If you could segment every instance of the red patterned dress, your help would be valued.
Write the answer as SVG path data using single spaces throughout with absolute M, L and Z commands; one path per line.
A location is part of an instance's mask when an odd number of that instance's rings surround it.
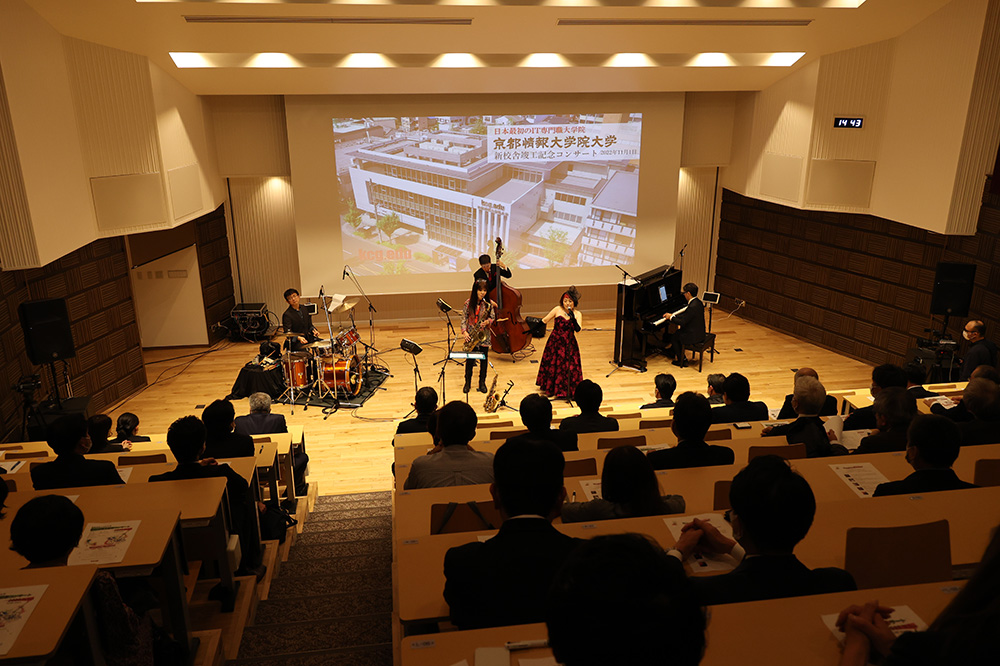
M 536 383 L 540 388 L 551 396 L 561 398 L 565 397 L 572 398 L 577 385 L 583 378 L 580 353 L 572 320 L 561 316 L 556 316 L 540 362 Z

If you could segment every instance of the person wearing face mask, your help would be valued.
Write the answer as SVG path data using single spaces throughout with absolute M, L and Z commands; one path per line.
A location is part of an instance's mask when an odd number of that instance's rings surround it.
M 543 323 L 555 322 L 546 344 L 540 363 L 536 383 L 543 393 L 555 398 L 572 399 L 577 386 L 583 379 L 580 351 L 575 334 L 581 330 L 583 320 L 582 313 L 576 309 L 579 302 L 580 294 L 572 285 L 560 298 L 560 304 L 554 307 L 543 319 Z
M 960 381 L 968 381 L 973 371 L 978 367 L 984 365 L 992 367 L 997 367 L 997 346 L 992 341 L 985 339 L 985 327 L 983 322 L 978 320 L 971 320 L 964 326 L 963 337 L 970 343 L 963 360 Z

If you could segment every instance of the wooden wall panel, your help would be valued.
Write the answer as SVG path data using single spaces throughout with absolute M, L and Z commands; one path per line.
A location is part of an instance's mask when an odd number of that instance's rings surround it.
M 804 211 L 742 196 L 724 189 L 722 202 L 715 290 L 721 292 L 728 308 L 736 297 L 748 302 L 742 313 L 747 318 L 870 363 L 903 363 L 907 352 L 932 324 L 940 328 L 942 317 L 930 318 L 929 311 L 936 264 L 940 261 L 976 263 L 977 271 L 970 316 L 985 321 L 990 339 L 1000 340 L 1000 300 L 995 296 L 1000 289 L 1000 196 L 985 194 L 975 236 L 946 236 L 871 216 L 844 213 Z M 959 341 L 965 319 L 952 317 L 948 328 Z
M 221 329 L 213 331 L 211 325 L 228 320 L 235 303 L 235 299 L 224 206 L 220 207 L 211 213 L 191 222 L 196 225 L 196 240 L 206 320 L 209 332 L 209 340 L 213 341 L 225 335 L 225 331 Z
M 27 300 L 62 297 L 66 299 L 77 356 L 67 362 L 74 395 L 91 395 L 90 410 L 95 413 L 113 405 L 147 384 L 132 298 L 124 239 L 119 237 L 98 240 L 41 268 L 21 271 L 0 271 L 0 424 L 0 435 L 4 440 L 16 439 L 20 433 L 22 396 L 9 388 L 23 375 L 38 373 L 42 375 L 43 389 L 36 395 L 40 399 L 52 390 L 48 368 L 31 366 L 27 356 L 17 311 L 19 304 Z M 60 386 L 61 395 L 66 396 L 65 388 Z M 61 373 L 61 364 L 57 364 L 57 372 Z

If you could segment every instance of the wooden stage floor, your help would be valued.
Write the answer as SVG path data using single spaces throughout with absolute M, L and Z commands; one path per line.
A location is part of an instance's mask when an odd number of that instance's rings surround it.
M 717 312 L 713 326 L 720 354 L 699 373 L 696 366 L 679 369 L 662 356 L 650 356 L 645 374 L 624 368 L 605 378 L 613 367 L 614 314 L 606 313 L 584 314 L 586 326 L 598 328 L 578 333 L 585 377 L 600 383 L 604 390 L 604 403 L 628 410 L 653 400 L 653 377 L 660 372 L 672 373 L 678 382 L 678 393 L 688 390 L 705 391 L 707 374 L 739 372 L 750 378 L 752 398 L 762 400 L 776 408 L 791 389 L 793 369 L 802 366 L 815 367 L 828 390 L 868 387 L 870 380 L 871 366 L 749 322 Z M 317 482 L 320 494 L 337 494 L 391 489 L 392 436 L 397 423 L 410 410 L 414 392 L 413 357 L 398 348 L 401 338 L 411 339 L 424 347 L 417 359 L 423 380 L 420 385 L 436 386 L 440 396 L 439 365 L 433 365 L 445 355 L 445 326 L 443 321 L 376 325 L 375 345 L 392 375 L 360 410 L 342 409 L 325 419 L 319 407 L 295 407 L 293 415 L 289 405 L 275 404 L 272 411 L 285 414 L 289 424 L 303 424 L 310 461 L 310 481 Z M 144 352 L 149 387 L 107 412 L 114 418 L 126 410 L 140 416 L 140 433 L 162 433 L 177 417 L 200 413 L 204 405 L 229 393 L 241 367 L 256 355 L 258 344 L 222 342 L 206 354 L 207 348 L 150 349 Z M 490 356 L 499 375 L 498 388 L 515 381 L 507 402 L 516 407 L 523 396 L 534 391 L 537 369 L 546 338 L 534 340 L 535 353 L 515 363 L 508 357 Z M 448 364 L 446 390 L 448 400 L 463 399 L 464 369 L 456 364 Z M 468 400 L 482 414 L 484 395 L 474 389 Z M 246 399 L 235 402 L 237 415 L 248 412 Z M 361 328 L 362 340 L 367 340 L 367 327 Z M 568 403 L 556 402 L 555 407 L 568 407 Z M 515 423 L 519 423 L 516 413 L 510 412 Z

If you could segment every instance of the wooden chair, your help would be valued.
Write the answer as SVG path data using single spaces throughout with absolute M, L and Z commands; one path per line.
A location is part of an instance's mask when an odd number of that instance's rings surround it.
M 692 344 L 687 344 L 683 346 L 685 352 L 690 351 L 698 355 L 699 365 L 698 372 L 702 373 L 704 352 L 707 350 L 710 354 L 710 362 L 714 363 L 714 356 L 715 348 L 714 348 L 716 337 L 715 333 L 706 333 L 704 341 L 700 343 Z
M 714 484 L 713 503 L 713 510 L 717 511 L 730 509 L 729 493 L 732 484 L 732 480 L 719 480 Z
M 495 431 L 490 433 L 490 440 L 505 440 L 512 437 L 523 434 L 527 434 L 529 432 L 526 428 L 513 431 L 503 431 L 497 432 Z
M 488 430 L 491 429 L 506 428 L 513 427 L 514 423 L 509 420 L 507 421 L 491 421 L 484 423 L 477 423 L 477 432 L 484 429 Z
M 4 456 L 6 460 L 13 460 L 35 458 L 48 458 L 51 453 L 44 451 L 7 451 Z
M 974 470 L 974 477 L 973 484 L 980 486 L 1000 486 L 1000 459 L 981 459 L 976 462 Z
M 452 502 L 431 505 L 431 534 L 441 534 L 498 529 L 503 521 L 499 511 L 491 500 L 461 503 Z
M 748 450 L 748 462 L 759 456 L 768 455 L 775 455 L 783 458 L 787 460 L 796 459 L 803 459 L 807 457 L 806 446 L 803 442 L 799 444 L 767 445 L 750 446 Z
M 860 589 L 906 585 L 952 580 L 949 525 L 947 519 L 934 522 L 907 526 L 866 528 L 848 528 L 846 538 L 845 568 L 851 573 Z
M 0 444 L 0 451 L 4 451 L 23 450 L 23 446 L 19 444 Z
M 637 419 L 641 416 L 640 412 L 636 411 L 637 412 L 627 412 L 617 413 L 613 412 L 607 415 L 616 420 Z
M 713 430 L 709 430 L 704 437 L 706 442 L 712 441 L 729 440 L 733 440 L 733 433 L 731 428 L 725 428 L 727 429 Z
M 588 458 L 577 460 L 566 460 L 564 470 L 564 477 L 593 476 L 597 476 L 597 462 L 595 458 Z
M 625 446 L 633 446 L 640 447 L 646 445 L 646 435 L 636 435 L 638 436 L 618 437 L 603 437 L 597 439 L 597 449 L 610 449 Z
M 159 454 L 131 455 L 124 455 L 118 457 L 117 466 L 123 466 L 147 464 L 162 463 L 167 462 L 167 457 L 164 452 Z
M 828 391 L 828 395 L 835 397 L 837 402 L 837 415 L 844 415 L 847 410 L 847 402 L 845 398 L 856 394 L 858 390 L 845 390 L 843 391 Z
M 269 443 L 272 441 L 269 435 L 252 435 L 252 438 L 255 443 Z
M 640 420 L 639 425 L 639 430 L 659 428 L 671 428 L 673 419 L 671 418 L 667 418 L 665 419 L 654 419 Z

